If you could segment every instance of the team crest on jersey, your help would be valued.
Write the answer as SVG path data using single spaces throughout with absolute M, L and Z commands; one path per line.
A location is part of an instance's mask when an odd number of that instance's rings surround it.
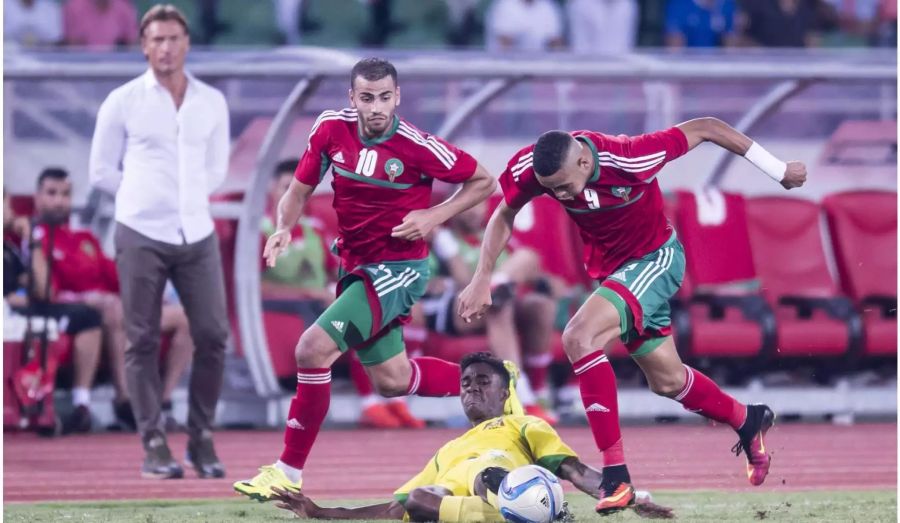
M 385 162 L 384 168 L 387 175 L 390 181 L 392 182 L 399 176 L 404 172 L 404 167 L 403 162 L 396 158 L 391 158 Z
M 619 186 L 617 187 L 612 187 L 611 191 L 614 195 L 619 197 L 626 201 L 626 202 L 630 200 L 630 194 L 633 188 L 629 186 Z
M 81 242 L 80 247 L 81 251 L 86 255 L 91 258 L 96 258 L 96 251 L 92 243 L 86 240 Z

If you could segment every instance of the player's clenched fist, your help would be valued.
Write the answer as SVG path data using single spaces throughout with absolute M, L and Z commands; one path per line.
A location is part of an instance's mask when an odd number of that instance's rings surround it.
M 263 255 L 266 260 L 267 267 L 275 267 L 277 259 L 290 243 L 291 237 L 290 231 L 285 229 L 276 230 L 268 239 L 265 246 Z
M 459 295 L 457 299 L 457 311 L 460 316 L 467 323 L 471 322 L 473 318 L 482 318 L 485 312 L 492 304 L 490 285 L 489 281 L 482 279 L 474 279 Z
M 807 176 L 807 171 L 804 163 L 797 161 L 787 161 L 785 175 L 780 184 L 787 189 L 790 189 L 800 187 L 805 183 Z
M 439 223 L 434 220 L 433 213 L 428 209 L 422 209 L 420 210 L 414 210 L 408 213 L 401 223 L 392 229 L 391 237 L 413 241 L 425 238 Z

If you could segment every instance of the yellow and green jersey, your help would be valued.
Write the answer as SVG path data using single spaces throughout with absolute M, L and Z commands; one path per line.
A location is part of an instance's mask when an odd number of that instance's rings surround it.
M 536 417 L 527 415 L 506 415 L 482 422 L 461 436 L 450 441 L 439 449 L 421 472 L 397 490 L 394 495 L 398 501 L 405 502 L 407 496 L 415 488 L 434 485 L 444 487 L 452 491 L 453 495 L 462 496 L 472 495 L 472 478 L 488 466 L 496 465 L 511 469 L 530 464 L 538 464 L 555 473 L 565 458 L 577 457 L 576 453 L 564 443 L 554 429 L 544 421 Z

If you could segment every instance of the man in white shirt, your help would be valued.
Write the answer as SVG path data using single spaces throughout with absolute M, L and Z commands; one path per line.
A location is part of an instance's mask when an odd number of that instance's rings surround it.
M 171 5 L 156 5 L 143 16 L 140 27 L 141 45 L 151 67 L 145 74 L 114 90 L 100 106 L 91 150 L 90 173 L 91 183 L 116 194 L 116 256 L 128 342 L 126 357 L 127 384 L 146 455 L 141 471 L 146 478 L 178 478 L 184 474 L 168 448 L 163 429 L 158 365 L 160 310 L 166 280 L 170 278 L 181 299 L 188 318 L 195 349 L 190 384 L 187 460 L 201 477 L 224 477 L 224 469 L 214 451 L 211 428 L 223 378 L 225 349 L 229 330 L 218 242 L 210 215 L 208 197 L 225 179 L 229 150 L 229 113 L 223 94 L 184 71 L 184 61 L 190 45 L 186 18 Z
M 559 49 L 564 46 L 563 33 L 563 18 L 559 7 L 553 0 L 498 0 L 489 11 L 487 23 L 487 47 L 489 51 L 512 51 L 535 52 Z
M 582 54 L 605 55 L 620 55 L 632 52 L 636 42 L 638 23 L 638 0 L 569 0 L 566 6 L 570 30 L 571 51 Z

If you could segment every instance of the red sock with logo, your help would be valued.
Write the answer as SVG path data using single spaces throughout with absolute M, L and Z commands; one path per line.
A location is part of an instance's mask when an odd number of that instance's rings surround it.
M 574 372 L 578 379 L 582 400 L 590 427 L 597 447 L 603 455 L 604 467 L 623 465 L 625 461 L 619 421 L 616 378 L 608 359 L 602 350 L 597 350 L 573 363 Z
M 284 463 L 296 469 L 303 469 L 308 456 L 328 411 L 331 394 L 330 390 L 331 376 L 331 370 L 327 368 L 320 368 L 304 369 L 300 368 L 298 372 L 297 393 L 291 402 L 284 437 L 285 447 L 280 459 Z

